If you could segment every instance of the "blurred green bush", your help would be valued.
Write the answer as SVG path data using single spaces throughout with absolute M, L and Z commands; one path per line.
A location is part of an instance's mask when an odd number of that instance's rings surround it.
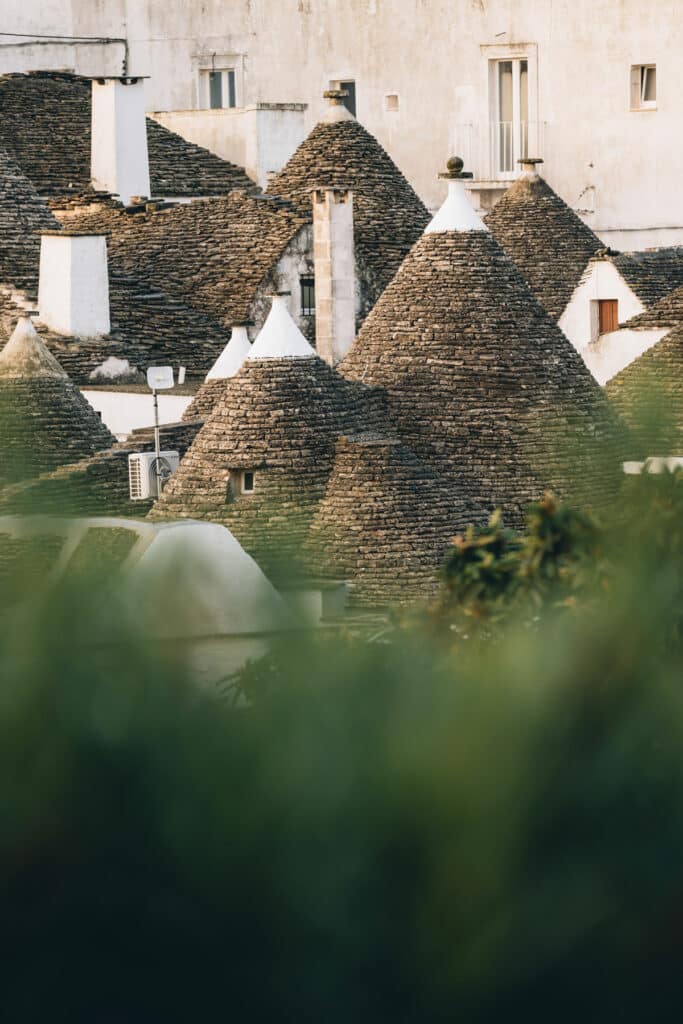
M 314 1021 L 326 1024 L 389 1021 L 662 1021 L 677 1018 L 683 919 L 683 686 L 680 625 L 683 606 L 683 484 L 679 476 L 640 480 L 610 521 L 598 523 L 556 506 L 550 496 L 532 511 L 527 535 L 507 534 L 499 520 L 460 541 L 446 569 L 443 601 L 429 616 L 411 616 L 378 643 L 319 634 L 278 648 L 264 670 L 246 674 L 250 706 L 238 711 L 193 685 L 180 655 L 151 647 L 130 620 L 124 600 L 81 573 L 0 618 L 0 841 L 2 1018 L 10 1022 Z M 482 624 L 473 644 L 464 621 Z

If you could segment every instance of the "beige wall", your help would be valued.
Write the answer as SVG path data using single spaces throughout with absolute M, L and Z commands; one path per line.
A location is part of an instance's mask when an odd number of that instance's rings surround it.
M 683 150 L 679 129 L 683 84 L 683 0 L 473 0 L 205 0 L 199 5 L 179 0 L 71 0 L 72 23 L 83 34 L 126 34 L 131 42 L 131 70 L 153 75 L 147 86 L 147 109 L 183 110 L 198 105 L 198 62 L 209 53 L 243 56 L 242 102 L 304 102 L 309 128 L 323 110 L 322 92 L 332 79 L 351 77 L 357 81 L 358 118 L 379 138 L 431 207 L 437 206 L 445 190 L 435 177 L 453 146 L 469 144 L 469 161 L 484 162 L 489 116 L 489 58 L 511 54 L 526 56 L 530 63 L 530 119 L 539 122 L 546 178 L 574 208 L 596 207 L 585 219 L 607 240 L 626 248 L 683 241 L 683 198 L 679 184 Z M 630 64 L 656 62 L 658 68 L 658 110 L 630 112 Z M 57 24 L 59 4 L 40 0 L 4 0 L 5 26 Z M 121 52 L 114 47 L 84 48 L 64 62 L 85 71 L 100 71 L 103 52 L 109 69 L 117 69 Z M 385 95 L 398 94 L 399 112 L 385 110 Z M 0 66 L 6 67 L 9 51 L 0 49 Z M 13 51 L 17 61 L 29 58 L 28 52 Z

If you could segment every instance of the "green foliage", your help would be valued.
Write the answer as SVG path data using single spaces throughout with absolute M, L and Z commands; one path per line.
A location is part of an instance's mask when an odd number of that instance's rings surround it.
M 2 899 L 3 1018 L 13 1022 L 183 1022 L 207 1019 L 344 1022 L 539 1021 L 664 1021 L 678 1015 L 681 934 L 680 877 L 683 860 L 683 582 L 683 499 L 679 477 L 643 480 L 608 530 L 547 500 L 531 511 L 528 534 L 516 538 L 495 521 L 484 544 L 472 533 L 448 569 L 456 589 L 496 627 L 495 644 L 439 643 L 429 623 L 414 620 L 373 644 L 324 633 L 281 644 L 271 657 L 265 685 L 256 670 L 246 675 L 251 702 L 236 709 L 195 684 L 182 650 L 151 645 L 128 618 L 125 592 L 83 580 L 38 592 L 32 602 L 0 619 L 0 872 Z M 534 628 L 519 628 L 534 607 L 540 609 Z
M 596 596 L 596 588 L 607 585 L 610 569 L 603 553 L 604 533 L 592 515 L 558 503 L 550 493 L 529 508 L 526 531 L 518 533 L 504 527 L 500 510 L 494 513 L 487 527 L 479 528 L 470 527 L 465 534 L 456 537 L 444 567 L 444 588 L 434 614 L 437 620 L 452 627 L 457 634 L 471 635 L 472 630 L 482 630 L 487 639 L 498 635 L 501 627 L 513 616 L 519 621 L 526 616 L 527 625 L 534 622 L 540 611 L 548 605 L 574 607 L 578 599 L 587 600 Z

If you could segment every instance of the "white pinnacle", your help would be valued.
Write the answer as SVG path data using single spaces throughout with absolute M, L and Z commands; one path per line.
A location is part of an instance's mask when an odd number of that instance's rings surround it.
M 272 308 L 248 356 L 248 360 L 275 358 L 311 358 L 316 354 L 289 314 L 284 296 L 274 295 L 272 301 Z
M 66 373 L 38 336 L 30 319 L 22 316 L 19 320 L 9 340 L 0 353 L 0 378 L 30 377 L 35 378 L 67 378 Z
M 236 374 L 251 351 L 251 344 L 249 340 L 246 326 L 239 325 L 232 328 L 231 338 L 206 376 L 205 380 L 228 379 Z
M 447 198 L 439 210 L 425 229 L 425 233 L 448 232 L 485 232 L 489 230 L 474 209 L 466 193 L 463 181 L 459 179 L 450 179 Z

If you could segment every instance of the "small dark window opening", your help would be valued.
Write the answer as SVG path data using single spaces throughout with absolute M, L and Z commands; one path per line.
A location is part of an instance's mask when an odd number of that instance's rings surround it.
M 343 101 L 344 104 L 351 113 L 356 117 L 356 88 L 355 81 L 343 81 L 338 84 L 340 89 L 347 92 L 348 94 Z
M 315 281 L 313 276 L 300 277 L 301 297 L 301 309 L 302 315 L 307 316 L 315 315 Z
M 254 492 L 255 475 L 253 471 L 244 471 L 242 475 L 242 493 L 247 494 Z
M 209 76 L 210 109 L 219 109 L 223 107 L 222 96 L 222 71 L 210 71 Z

